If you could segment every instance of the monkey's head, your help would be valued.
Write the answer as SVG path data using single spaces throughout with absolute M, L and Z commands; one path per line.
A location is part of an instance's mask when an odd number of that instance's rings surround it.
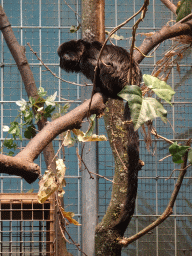
M 83 40 L 79 40 L 75 41 L 76 40 L 71 40 L 71 41 L 61 44 L 58 49 L 57 52 L 60 58 L 60 67 L 66 71 L 69 72 L 79 72 L 81 71 L 80 66 L 80 61 L 83 54 L 85 50 L 85 43 Z

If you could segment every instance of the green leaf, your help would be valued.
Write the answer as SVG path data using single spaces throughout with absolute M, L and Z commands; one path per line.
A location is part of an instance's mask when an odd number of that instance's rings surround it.
M 9 134 L 13 134 L 17 135 L 18 133 L 18 128 L 19 130 L 19 134 L 20 132 L 19 126 L 18 122 L 11 122 L 9 132 Z
M 156 99 L 148 97 L 143 99 L 142 104 L 140 108 L 140 112 L 138 113 L 134 113 L 134 109 L 132 114 L 133 116 L 133 122 L 135 126 L 135 130 L 137 130 L 141 125 L 150 120 L 152 120 L 158 117 L 160 117 L 165 124 L 167 121 L 167 112 L 164 108 L 162 104 L 157 101 Z
M 177 17 L 176 22 L 177 22 L 185 17 L 191 13 L 192 5 L 192 0 L 182 0 L 180 5 L 178 7 L 176 11 Z
M 33 106 L 35 104 L 36 100 L 34 98 L 30 96 L 29 99 L 30 102 Z
M 26 123 L 27 124 L 31 123 L 33 119 L 33 113 L 30 109 L 29 111 L 25 111 L 24 116 L 24 120 Z
M 21 132 L 19 127 L 19 123 L 17 122 L 13 122 L 10 124 L 10 128 L 8 132 L 9 134 L 13 134 L 12 135 L 15 140 L 17 136 L 21 139 L 19 140 L 22 140 Z
M 42 97 L 47 95 L 47 91 L 45 91 L 43 87 L 40 86 L 38 90 L 38 94 L 41 98 Z
M 60 112 L 61 114 L 65 114 L 68 110 L 70 106 L 67 102 L 64 106 L 60 106 Z
M 51 117 L 51 114 L 55 109 L 56 108 L 51 105 L 50 105 L 46 107 L 44 111 L 45 111 L 44 116 L 44 117 L 49 118 L 47 117 Z
M 80 29 L 81 25 L 80 23 L 78 26 L 73 26 L 73 24 L 70 28 L 70 33 L 75 33 Z
M 35 126 L 33 125 L 29 126 L 28 126 L 24 133 L 25 138 L 29 139 L 33 138 L 36 134 Z
M 131 117 L 134 125 L 134 129 L 137 130 L 141 125 L 150 120 L 152 120 L 157 117 L 161 118 L 163 122 L 167 122 L 167 112 L 164 108 L 161 103 L 160 103 L 155 99 L 150 97 L 144 98 L 142 97 L 142 93 L 140 88 L 135 85 L 131 85 L 133 86 L 125 86 L 121 92 L 117 95 L 119 96 L 127 101 L 128 101 L 129 106 L 131 113 Z
M 9 151 L 8 156 L 13 156 L 14 154 L 14 152 L 13 151 Z
M 4 125 L 3 128 L 3 132 L 8 132 L 9 130 L 9 126 Z
M 169 148 L 169 151 L 172 156 L 173 162 L 178 164 L 183 163 L 182 157 L 183 157 L 186 152 L 190 147 L 188 146 L 181 146 L 176 143 L 178 142 L 174 142 Z
M 118 96 L 122 98 L 127 101 L 134 99 L 136 101 L 141 102 L 142 100 L 142 92 L 140 88 L 141 87 L 139 87 L 135 85 L 128 85 L 124 87 L 118 94 Z
M 21 135 L 19 126 L 16 127 L 16 131 L 15 135 L 20 137 L 21 140 L 22 138 L 22 136 Z
M 144 82 L 146 86 L 152 90 L 158 97 L 164 100 L 171 105 L 171 101 L 172 97 L 175 93 L 175 91 L 164 81 L 162 81 L 159 79 L 150 75 L 148 75 L 144 74 L 143 77 Z
M 47 106 L 51 106 L 49 105 L 54 106 L 55 106 L 55 100 L 57 96 L 57 91 L 52 95 L 47 97 L 46 101 L 45 99 L 45 103 Z
M 26 109 L 27 103 L 23 98 L 22 100 L 16 101 L 16 103 L 19 107 L 20 105 L 20 110 L 23 111 L 27 110 Z
M 9 149 L 15 148 L 14 149 L 14 151 L 17 147 L 17 145 L 14 141 L 13 143 L 13 139 L 7 139 L 9 140 L 5 140 L 3 144 L 3 145 Z
M 192 149 L 190 149 L 188 153 L 188 160 L 192 165 Z
M 22 136 L 23 135 L 19 134 L 18 135 L 21 141 L 23 140 Z

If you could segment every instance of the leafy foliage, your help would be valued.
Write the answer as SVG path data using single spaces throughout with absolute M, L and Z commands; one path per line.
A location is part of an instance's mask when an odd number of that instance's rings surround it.
M 178 164 L 183 163 L 182 157 L 183 157 L 186 152 L 190 147 L 188 146 L 182 146 L 181 144 L 181 146 L 176 143 L 178 142 L 174 142 L 169 148 L 169 151 L 172 156 L 173 162 Z
M 24 133 L 24 137 L 28 139 L 30 139 L 34 137 L 35 137 L 36 133 L 36 130 L 34 125 L 33 124 L 29 126 L 28 126 L 25 131 Z
M 151 97 L 143 97 L 142 94 L 141 88 L 135 85 L 128 85 L 123 88 L 123 90 L 117 95 L 119 96 L 128 102 L 131 113 L 131 117 L 134 125 L 134 129 L 136 130 L 142 125 L 146 122 L 155 118 L 159 117 L 161 118 L 163 122 L 167 122 L 167 112 L 164 108 L 162 104 L 156 99 Z M 169 85 L 155 77 L 148 75 L 143 75 L 143 78 L 146 86 L 151 90 L 160 98 L 171 104 L 171 101 L 172 97 L 175 93 Z
M 177 17 L 176 22 L 177 20 L 177 22 L 185 17 L 191 13 L 192 5 L 192 0 L 182 0 L 181 2 L 179 1 L 178 7 L 176 11 Z
M 188 160 L 192 165 L 192 149 L 190 149 L 188 153 Z
M 143 77 L 144 82 L 146 86 L 150 89 L 160 98 L 164 100 L 171 105 L 171 101 L 172 97 L 175 93 L 175 91 L 164 81 L 162 81 L 156 77 L 152 77 L 154 76 L 144 74 Z
M 17 144 L 12 140 L 14 139 L 5 139 L 3 144 L 6 148 L 7 146 L 7 149 L 12 149 L 16 150 L 17 148 Z M 8 155 L 11 156 L 15 155 L 14 154 L 14 152 L 13 151 L 9 151 Z
M 46 97 L 44 100 L 44 98 L 47 94 L 47 93 L 42 86 L 38 90 L 38 96 L 39 96 L 37 100 L 31 97 L 29 97 L 29 102 L 28 102 L 23 99 L 16 102 L 16 103 L 20 108 L 18 116 L 16 117 L 14 121 L 10 123 L 10 127 L 8 126 L 4 126 L 3 129 L 4 132 L 7 132 L 12 135 L 13 139 L 6 139 L 3 144 L 3 146 L 7 147 L 8 149 L 12 149 L 16 150 L 17 146 L 16 142 L 12 142 L 18 138 L 22 141 L 22 131 L 24 131 L 24 137 L 28 139 L 29 139 L 33 138 L 36 134 L 36 129 L 34 123 L 37 123 L 43 115 L 46 119 L 47 118 L 51 117 L 52 113 L 58 105 L 55 103 L 56 95 L 57 97 L 57 93 L 56 91 L 53 95 Z M 15 153 L 11 151 L 7 154 L 9 155 L 13 155 Z M 33 110 L 35 110 L 36 114 L 34 114 Z M 46 107 L 44 109 L 44 105 L 45 103 Z M 20 122 L 16 121 L 18 118 Z

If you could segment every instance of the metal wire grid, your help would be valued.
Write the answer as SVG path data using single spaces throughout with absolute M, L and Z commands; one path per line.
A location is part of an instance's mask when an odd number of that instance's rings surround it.
M 37 194 L 1 194 L 0 207 L 0 255 L 10 255 L 15 256 L 20 255 L 24 255 L 28 256 L 33 255 L 44 255 L 48 256 L 55 255 L 55 239 L 54 216 L 55 212 L 53 199 L 46 202 L 45 204 L 41 205 L 37 202 Z
M 1 1 L 19 42 L 24 46 L 28 42 L 50 68 L 56 73 L 68 80 L 78 82 L 78 76 L 62 73 L 58 68 L 58 58 L 56 54 L 56 49 L 61 42 L 80 37 L 80 33 L 74 34 L 69 33 L 70 26 L 77 24 L 76 18 L 73 12 L 65 5 L 64 1 L 59 0 L 45 1 L 41 0 L 27 1 L 22 0 L 10 1 Z M 165 181 L 174 167 L 167 158 L 161 165 L 158 160 L 167 154 L 167 147 L 162 141 L 154 140 L 152 149 L 153 153 L 146 151 L 141 135 L 141 158 L 145 163 L 145 168 L 140 172 L 138 192 L 135 214 L 128 230 L 128 235 L 133 234 L 152 221 L 164 211 L 178 174 L 176 171 L 170 181 Z M 174 215 L 154 231 L 132 244 L 124 251 L 123 255 L 184 255 L 189 255 L 191 248 L 191 219 L 192 213 L 189 199 L 191 195 L 191 182 L 189 171 L 174 209 Z M 175 130 L 174 134 L 169 124 L 164 125 L 158 120 L 154 121 L 159 133 L 171 139 L 176 138 L 182 141 L 190 136 L 191 118 L 190 113 L 191 105 L 190 75 L 184 82 L 183 86 L 178 86 L 178 82 L 182 82 L 182 77 L 190 67 L 190 52 L 188 60 L 182 62 L 180 74 L 178 74 L 174 66 L 169 83 L 177 92 L 172 110 L 168 105 L 169 119 Z M 17 114 L 15 106 L 15 102 L 18 98 L 26 96 L 17 68 L 1 36 L 1 92 L 1 125 L 8 125 L 14 119 Z M 34 74 L 37 86 L 43 85 L 50 95 L 58 90 L 58 101 L 63 103 L 70 99 L 75 101 L 74 105 L 80 103 L 80 89 L 57 80 L 53 76 L 46 72 L 27 47 L 26 54 Z M 71 148 L 65 150 L 66 165 L 68 165 L 66 194 L 64 199 L 67 210 L 75 212 L 81 221 L 81 207 L 80 200 L 81 174 L 78 168 L 78 163 L 75 159 L 75 149 Z M 141 5 L 142 1 L 138 0 L 128 2 L 117 0 L 112 1 L 106 0 L 106 30 L 109 30 L 133 14 Z M 173 18 L 170 12 L 159 1 L 151 1 L 148 14 L 137 33 L 145 33 L 158 30 L 168 21 Z M 113 173 L 113 159 L 108 143 L 99 142 L 99 168 L 100 174 L 112 179 Z M 28 191 L 32 186 L 37 192 L 38 186 L 37 182 L 31 186 L 19 178 L 15 178 L 5 175 L 1 175 L 1 192 L 15 192 Z M 110 199 L 112 184 L 99 178 L 99 218 L 103 217 Z M 169 41 L 164 43 L 157 49 L 152 58 L 146 58 L 141 65 L 143 73 L 150 74 L 156 62 L 173 42 Z M 132 22 L 118 32 L 126 39 L 115 43 L 129 50 Z M 70 231 L 76 241 L 81 243 L 81 227 L 70 227 Z M 71 0 L 67 3 L 80 13 L 80 2 Z M 73 246 L 68 245 L 69 251 L 76 255 L 81 255 Z M 100 134 L 105 133 L 103 121 L 100 119 Z M 44 171 L 43 157 L 39 157 L 38 163 Z M 137 39 L 137 47 L 145 36 L 140 34 Z M 59 143 L 58 138 L 54 144 L 57 151 Z M 25 140 L 19 145 L 24 146 L 26 142 Z M 1 130 L 1 141 L 3 141 L 3 134 Z
M 153 142 L 151 152 L 149 152 L 145 149 L 145 145 L 142 134 L 140 134 L 140 149 L 141 159 L 145 162 L 145 166 L 139 174 L 138 191 L 138 197 L 136 203 L 136 207 L 134 216 L 127 230 L 127 236 L 131 236 L 155 220 L 163 212 L 167 205 L 177 179 L 179 173 L 176 171 L 170 179 L 166 181 L 165 179 L 169 178 L 172 170 L 179 167 L 172 164 L 169 158 L 160 163 L 158 160 L 169 154 L 168 147 L 163 141 L 152 138 Z M 192 215 L 192 209 L 190 200 L 192 191 L 191 186 L 191 169 L 189 169 L 178 197 L 174 209 L 173 215 L 161 225 L 123 250 L 122 255 L 137 255 L 141 256 L 156 255 L 191 255 L 192 251 L 191 241 L 192 235 L 191 227 Z M 183 60 L 179 63 L 180 67 L 180 74 L 174 65 L 168 82 L 176 92 L 173 101 L 173 108 L 165 104 L 168 111 L 169 124 L 164 124 L 158 119 L 153 123 L 159 134 L 172 139 L 176 139 L 183 144 L 191 135 L 191 128 L 192 123 L 191 110 L 191 50 L 189 50 Z M 144 38 L 144 33 L 158 30 L 170 20 L 174 18 L 170 12 L 161 3 L 161 1 L 151 1 L 146 17 L 138 30 L 136 46 L 140 45 Z M 142 1 L 132 1 L 127 2 L 119 1 L 106 1 L 106 17 L 107 31 L 132 15 L 134 11 L 139 9 Z M 151 74 L 155 64 L 171 46 L 173 42 L 169 40 L 160 45 L 156 51 L 152 54 L 152 58 L 146 58 L 140 65 L 143 74 Z M 106 209 L 105 202 L 107 205 L 110 200 L 111 190 L 109 189 L 111 185 L 108 181 L 100 181 L 99 195 L 101 215 L 105 213 Z M 118 35 L 123 35 L 126 40 L 118 41 L 117 44 L 129 49 L 130 45 L 131 29 L 131 23 L 127 27 L 117 32 Z M 108 174 L 111 179 L 112 173 L 108 169 L 108 161 L 104 160 L 106 162 L 100 163 L 105 166 L 102 175 Z M 107 159 L 111 158 L 106 145 L 103 148 L 103 152 L 107 154 Z M 102 155 L 100 159 L 106 159 Z
M 74 13 L 65 5 L 64 1 L 43 1 L 39 0 L 35 1 L 1 1 L 2 4 L 11 24 L 16 37 L 20 44 L 26 46 L 26 55 L 34 75 L 37 87 L 42 86 L 48 91 L 48 95 L 53 94 L 57 90 L 58 94 L 57 102 L 64 104 L 70 99 L 75 101 L 71 105 L 71 109 L 79 104 L 79 89 L 74 86 L 69 87 L 69 85 L 58 80 L 47 72 L 45 70 L 33 54 L 32 54 L 27 46 L 28 41 L 34 50 L 49 68 L 59 76 L 63 76 L 67 80 L 78 82 L 78 76 L 60 74 L 59 63 L 57 52 L 57 48 L 60 43 L 79 36 L 79 32 L 76 34 L 70 34 L 69 29 L 72 24 L 76 26 L 77 22 Z M 27 99 L 20 75 L 18 71 L 15 63 L 1 35 L 1 125 L 9 125 L 16 117 L 17 111 L 15 103 L 18 99 L 23 98 Z M 3 252 L 11 245 L 11 253 L 15 248 L 15 254 L 10 254 L 15 256 L 20 249 L 12 243 L 16 240 L 20 240 L 18 233 L 15 235 L 14 231 L 22 225 L 23 228 L 22 233 L 25 238 L 22 242 L 23 250 L 25 249 L 25 255 L 45 255 L 46 247 L 44 243 L 46 234 L 45 224 L 45 220 L 31 222 L 34 228 L 31 229 L 31 224 L 27 221 L 12 221 L 11 219 L 6 221 L 7 225 L 12 225 L 13 228 L 8 234 L 6 230 L 5 221 L 3 221 L 4 229 L 3 238 L 7 240 L 7 247 L 2 248 Z M 66 178 L 67 182 L 65 198 L 66 210 L 76 213 L 78 221 L 81 222 L 80 205 L 81 184 L 77 158 L 76 159 L 75 148 L 65 149 L 65 161 L 68 168 Z M 31 185 L 28 184 L 20 178 L 1 174 L 0 181 L 0 185 L 1 193 L 11 193 L 26 192 L 33 188 L 36 193 L 38 190 L 38 181 Z M 81 231 L 80 227 L 70 227 L 69 231 L 73 238 L 77 243 L 81 243 Z M 79 13 L 79 5 L 78 1 L 68 1 L 71 7 Z M 37 161 L 40 166 L 43 174 L 46 168 L 43 159 L 42 154 Z M 39 247 L 44 246 L 40 252 L 35 238 L 41 235 L 44 242 Z M 54 143 L 55 151 L 57 151 L 61 140 L 57 138 Z M 21 148 L 27 144 L 27 140 L 23 139 L 23 141 L 18 143 Z M 69 245 L 70 251 L 79 254 L 74 246 Z M 37 231 L 34 233 L 37 225 L 42 225 L 42 232 Z M 5 136 L 1 129 L 1 146 Z M 28 237 L 33 233 L 34 237 Z M 59 157 L 63 157 L 61 153 Z

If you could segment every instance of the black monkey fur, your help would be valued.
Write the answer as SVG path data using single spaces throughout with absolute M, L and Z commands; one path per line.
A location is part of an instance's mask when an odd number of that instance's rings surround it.
M 102 53 L 99 63 L 96 79 L 96 88 L 94 93 L 98 91 L 102 93 L 106 96 L 114 99 L 118 98 L 117 94 L 128 84 L 127 79 L 128 71 L 130 67 L 130 54 L 126 50 L 121 47 L 110 45 L 106 45 Z M 94 72 L 97 61 L 102 45 L 99 41 L 95 41 L 91 43 L 81 39 L 76 41 L 74 40 L 61 44 L 58 49 L 58 54 L 60 58 L 60 67 L 68 72 L 81 72 L 89 79 L 93 82 L 94 78 Z M 137 63 L 133 61 L 132 69 L 132 73 L 133 79 L 135 85 L 140 85 L 141 79 L 141 72 L 139 67 Z
M 111 45 L 106 45 L 101 56 L 96 77 L 96 87 L 93 93 L 99 91 L 107 97 L 115 99 L 118 98 L 117 94 L 128 84 L 127 79 L 128 72 L 130 68 L 130 54 L 124 49 L 120 47 Z M 94 77 L 95 68 L 102 45 L 100 42 L 96 41 L 90 43 L 84 40 L 71 40 L 71 41 L 61 44 L 58 49 L 58 54 L 60 58 L 60 67 L 68 72 L 81 72 L 89 79 L 93 81 Z M 119 229 L 123 236 L 125 230 L 134 212 L 134 208 L 137 189 L 137 174 L 141 167 L 139 163 L 139 141 L 138 132 L 134 131 L 133 124 L 129 123 L 126 124 L 128 131 L 127 149 L 129 160 L 129 170 L 128 174 L 129 186 L 127 192 L 127 198 L 124 207 L 124 212 L 116 224 L 116 228 Z M 141 79 L 141 72 L 137 63 L 133 59 L 132 72 L 132 77 L 135 85 L 140 85 Z M 126 103 L 124 115 L 125 115 L 125 120 L 131 120 L 130 111 L 127 103 Z

